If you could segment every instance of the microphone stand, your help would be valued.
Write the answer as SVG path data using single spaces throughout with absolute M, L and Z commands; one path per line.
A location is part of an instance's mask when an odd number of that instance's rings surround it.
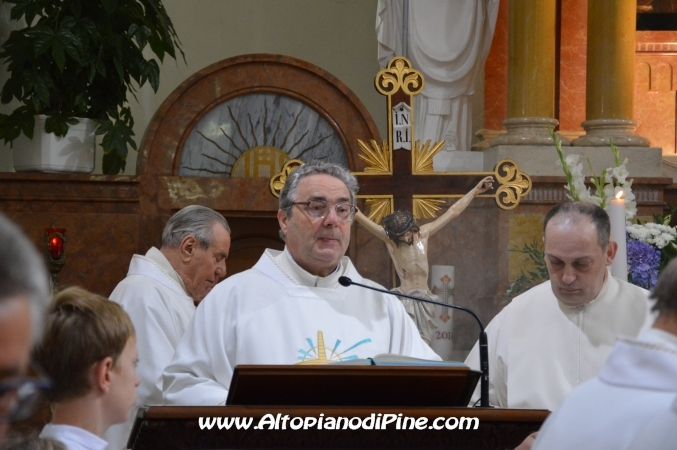
M 472 315 L 477 322 L 480 328 L 479 340 L 480 366 L 482 374 L 480 381 L 480 407 L 491 407 L 489 403 L 489 374 L 488 351 L 488 345 L 487 336 L 483 324 L 477 315 L 470 309 L 456 305 L 448 304 L 418 297 L 399 293 L 394 293 L 387 290 L 374 287 L 352 281 L 349 277 L 341 276 L 338 281 L 342 286 L 346 286 L 354 285 L 375 291 L 397 296 L 411 299 L 463 311 Z

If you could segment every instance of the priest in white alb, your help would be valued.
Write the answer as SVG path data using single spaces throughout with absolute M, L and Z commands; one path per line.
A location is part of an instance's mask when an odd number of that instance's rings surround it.
M 557 410 L 549 416 L 538 434 L 534 449 L 558 450 L 571 449 L 583 450 L 672 449 L 677 448 L 677 416 L 672 408 L 677 397 L 677 260 L 673 260 L 662 273 L 652 295 L 656 300 L 654 308 L 659 314 L 652 328 L 644 332 L 636 339 L 624 337 L 618 340 L 606 363 L 597 377 L 574 390 Z
M 120 304 L 130 317 L 135 327 L 139 361 L 136 372 L 141 382 L 137 389 L 137 399 L 134 409 L 125 423 L 111 426 L 103 437 L 109 443 L 108 450 L 119 450 L 125 447 L 136 416 L 136 409 L 145 405 L 162 405 L 162 372 L 173 357 L 174 351 L 196 310 L 196 306 L 226 274 L 226 260 L 230 246 L 230 229 L 227 222 L 221 214 L 209 208 L 197 205 L 190 205 L 175 213 L 168 221 L 163 231 L 161 249 L 153 247 L 144 255 L 133 255 L 127 276 L 119 283 L 111 294 L 110 299 Z
M 635 337 L 653 323 L 647 291 L 610 275 L 608 269 L 617 251 L 617 244 L 610 241 L 610 225 L 608 215 L 599 207 L 588 203 L 570 202 L 555 206 L 544 218 L 544 237 L 545 259 L 550 279 L 515 298 L 487 326 L 489 358 L 490 404 L 506 408 L 556 409 L 574 388 L 597 375 L 611 352 L 618 335 Z M 465 362 L 473 369 L 479 370 L 478 344 L 474 346 Z M 478 389 L 473 398 L 473 404 L 479 397 Z
M 677 440 L 677 396 L 673 402 L 670 408 L 652 416 L 651 420 L 638 434 L 633 440 L 632 444 L 628 448 L 628 450 L 643 450 L 647 449 L 656 450 L 673 450 Z
M 358 185 L 354 176 L 347 170 L 335 164 L 316 162 L 303 165 L 289 175 L 281 192 L 278 218 L 286 246 L 283 252 L 267 249 L 253 268 L 229 278 L 215 287 L 201 304 L 177 348 L 173 359 L 164 372 L 164 399 L 168 405 L 218 405 L 226 401 L 234 367 L 239 364 L 319 364 L 391 353 L 433 360 L 441 359 L 422 340 L 414 323 L 396 297 L 353 286 L 347 288 L 339 285 L 338 278 L 345 275 L 354 281 L 378 287 L 375 283 L 362 278 L 344 254 L 349 244 L 351 226 L 356 209 L 354 205 Z

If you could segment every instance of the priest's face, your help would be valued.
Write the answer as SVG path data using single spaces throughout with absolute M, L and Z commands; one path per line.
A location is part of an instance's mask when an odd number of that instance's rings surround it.
M 322 174 L 308 175 L 299 181 L 293 206 L 288 217 L 283 210 L 278 210 L 278 218 L 281 229 L 285 236 L 286 247 L 298 265 L 313 275 L 322 276 L 327 276 L 335 270 L 348 246 L 350 238 L 350 229 L 352 222 L 340 220 L 336 214 L 335 205 L 339 203 L 351 202 L 348 189 L 342 181 L 330 175 Z M 323 200 L 329 204 L 329 210 L 323 218 L 313 218 L 308 213 L 306 205 L 300 204 L 312 200 Z
M 599 246 L 597 230 L 594 224 L 586 217 L 580 217 L 577 221 L 567 217 L 560 218 L 556 216 L 549 222 L 545 231 L 545 260 L 552 286 L 553 293 L 563 304 L 573 307 L 584 305 L 593 300 L 599 293 L 608 274 L 607 268 L 611 263 L 615 254 L 616 247 L 615 243 L 608 244 L 603 248 Z
M 185 265 L 177 271 L 184 282 L 186 289 L 195 302 L 200 302 L 213 288 L 219 282 L 226 276 L 226 259 L 229 253 L 231 238 L 228 232 L 221 224 L 215 223 L 212 229 L 212 245 L 207 249 L 202 248 L 193 237 L 193 244 L 189 246 L 182 242 L 182 250 L 184 254 Z

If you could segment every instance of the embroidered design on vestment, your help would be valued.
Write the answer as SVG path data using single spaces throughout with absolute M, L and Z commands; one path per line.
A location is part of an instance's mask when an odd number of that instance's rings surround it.
M 309 346 L 306 350 L 303 348 L 299 349 L 299 361 L 297 364 L 303 365 L 320 364 L 326 364 L 346 360 L 356 359 L 359 357 L 355 354 L 349 355 L 345 354 L 362 345 L 373 341 L 369 338 L 364 339 L 344 350 L 338 351 L 342 341 L 339 339 L 336 340 L 332 349 L 325 347 L 323 332 L 318 330 L 317 339 L 317 343 L 313 343 L 312 338 L 306 338 Z

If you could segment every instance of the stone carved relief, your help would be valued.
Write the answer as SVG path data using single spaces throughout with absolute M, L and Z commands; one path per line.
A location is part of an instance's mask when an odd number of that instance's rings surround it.
M 346 154 L 338 135 L 325 119 L 309 106 L 288 96 L 270 93 L 256 93 L 236 97 L 220 104 L 206 114 L 195 126 L 184 144 L 179 169 L 179 176 L 218 177 L 270 178 L 281 170 L 287 160 L 298 159 L 305 161 L 318 160 L 337 163 L 348 168 Z

